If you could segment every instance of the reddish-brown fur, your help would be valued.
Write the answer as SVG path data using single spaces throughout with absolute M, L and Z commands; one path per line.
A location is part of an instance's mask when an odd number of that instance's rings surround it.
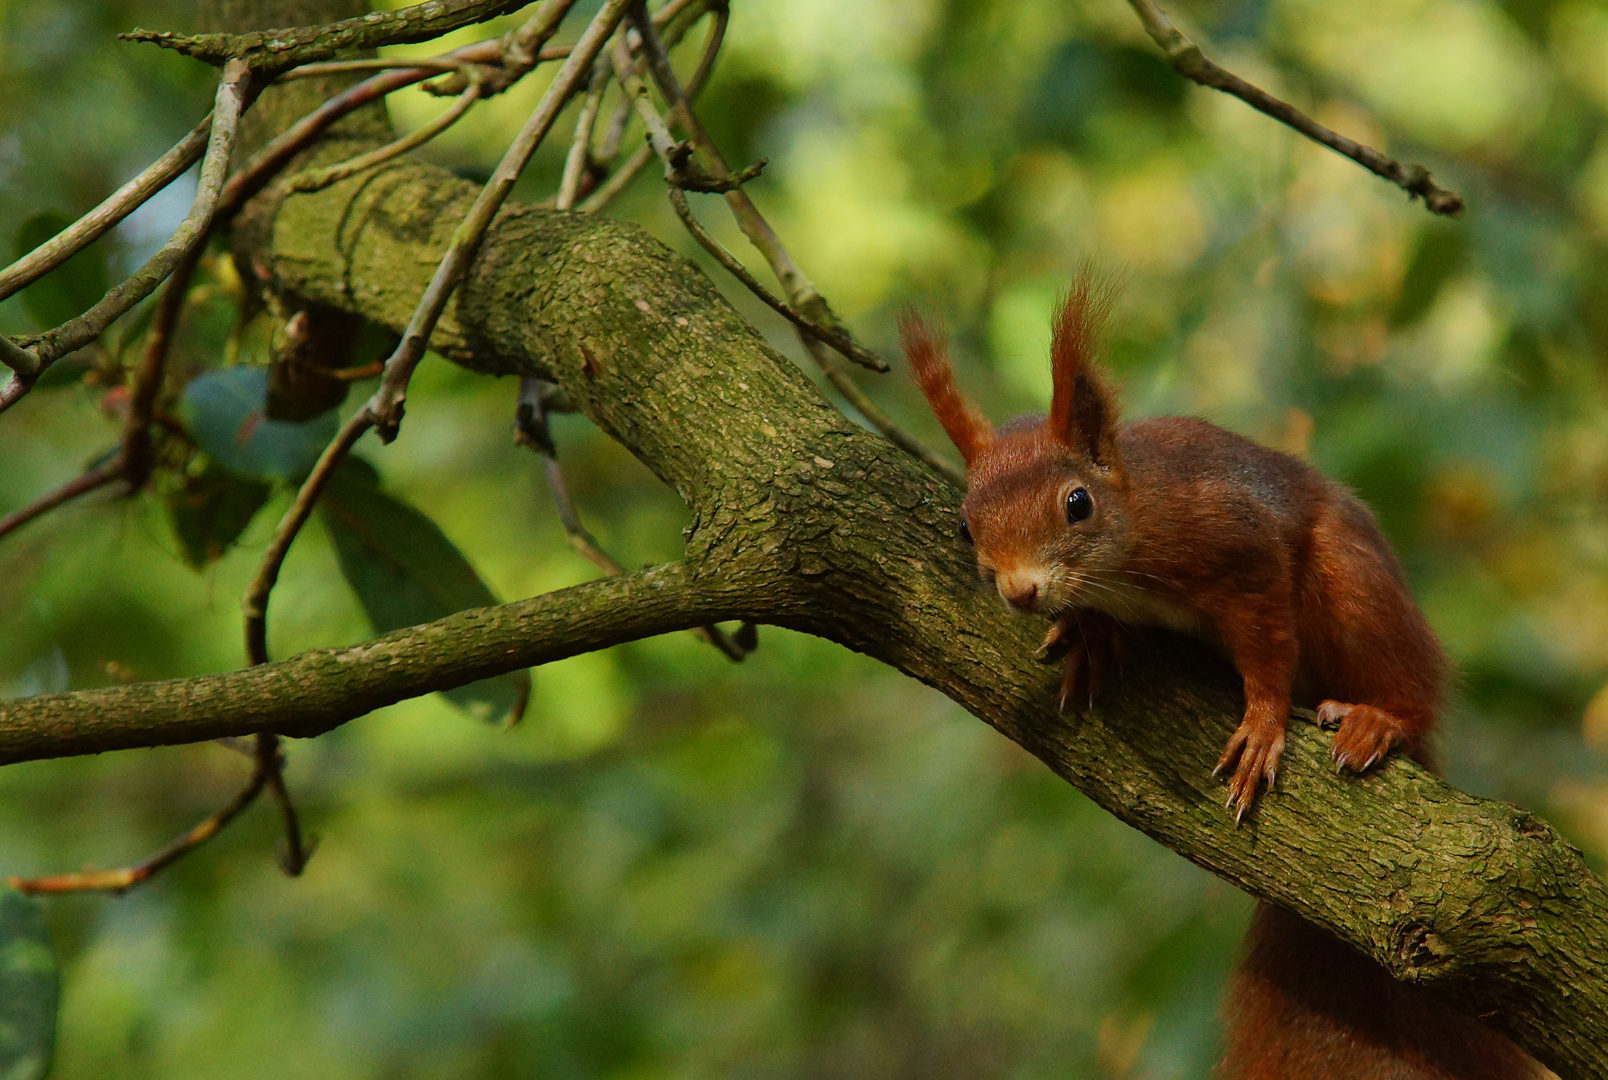
M 934 332 L 912 314 L 901 320 L 900 329 L 906 357 L 914 376 L 944 429 L 968 466 L 992 440 L 991 426 L 960 393 L 947 358 L 945 343 L 941 334 Z
M 1052 340 L 1053 397 L 1049 417 L 1023 417 L 994 432 L 958 392 L 940 337 L 909 316 L 901 328 L 912 368 L 935 413 L 969 465 L 969 486 L 962 508 L 982 572 L 1011 607 L 1054 619 L 1044 645 L 1078 642 L 1068 654 L 1060 701 L 1065 708 L 1086 668 L 1091 697 L 1124 623 L 1164 625 L 1205 636 L 1231 656 L 1244 682 L 1245 713 L 1217 765 L 1230 770 L 1229 805 L 1240 819 L 1252 808 L 1261 784 L 1274 784 L 1292 700 L 1312 706 L 1339 729 L 1331 749 L 1336 766 L 1362 773 L 1396 747 L 1429 765 L 1428 740 L 1448 667 L 1438 643 L 1408 592 L 1394 556 L 1364 504 L 1307 464 L 1200 420 L 1171 417 L 1118 425 L 1115 404 L 1095 361 L 1095 343 L 1112 294 L 1082 273 L 1057 313 Z M 1325 933 L 1264 904 L 1254 920 L 1245 961 L 1233 980 L 1222 1077 L 1246 1080 L 1501 1080 L 1545 1074 L 1511 1044 L 1388 974 Z

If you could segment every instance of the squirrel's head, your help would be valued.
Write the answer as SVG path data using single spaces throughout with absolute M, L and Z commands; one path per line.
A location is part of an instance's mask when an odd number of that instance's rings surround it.
M 1024 416 L 995 431 L 958 391 L 941 336 L 910 314 L 900 323 L 905 352 L 919 386 L 968 467 L 968 490 L 963 503 L 963 534 L 974 544 L 980 571 L 1013 610 L 1053 616 L 1069 608 L 1085 590 L 1102 588 L 1101 575 L 1123 566 L 1130 524 L 1126 483 L 1116 444 L 1116 407 L 1093 357 L 1101 325 L 1115 299 L 1112 289 L 1081 272 L 1057 309 L 1052 339 L 1053 392 L 1049 416 Z

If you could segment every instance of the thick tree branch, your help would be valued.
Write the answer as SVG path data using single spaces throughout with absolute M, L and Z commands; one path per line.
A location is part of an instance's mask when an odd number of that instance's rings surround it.
M 1186 643 L 1167 640 L 1083 721 L 1055 715 L 1055 672 L 1030 660 L 1041 627 L 1010 618 L 965 583 L 975 573 L 956 533 L 958 492 L 835 410 L 722 301 L 706 278 L 630 224 L 510 207 L 501 214 L 435 336 L 436 346 L 465 364 L 494 373 L 535 374 L 560 384 L 579 408 L 680 492 L 695 514 L 688 554 L 698 565 L 737 569 L 756 557 L 780 562 L 790 586 L 727 611 L 821 635 L 872 655 L 937 687 L 1037 755 L 1107 809 L 1196 862 L 1332 931 L 1407 979 L 1437 986 L 1568 1076 L 1608 1075 L 1608 892 L 1570 847 L 1531 815 L 1464 795 L 1403 761 L 1361 780 L 1334 776 L 1327 764 L 1327 737 L 1297 724 L 1281 785 L 1241 830 L 1221 810 L 1221 789 L 1209 770 L 1242 708 L 1231 674 Z M 286 291 L 399 328 L 473 189 L 421 166 L 397 166 L 371 178 L 260 209 L 273 217 L 268 263 Z
M 1103 807 L 1199 864 L 1333 932 L 1405 979 L 1431 986 L 1515 1039 L 1570 1080 L 1608 1074 L 1608 891 L 1575 851 L 1534 815 L 1459 792 L 1402 759 L 1365 778 L 1335 776 L 1327 761 L 1328 737 L 1306 723 L 1293 724 L 1279 789 L 1236 830 L 1209 770 L 1242 707 L 1231 671 L 1190 642 L 1158 635 L 1087 716 L 1061 718 L 1054 707 L 1058 671 L 1030 659 L 1043 626 L 1010 617 L 967 583 L 975 572 L 957 533 L 959 492 L 890 445 L 849 421 L 734 313 L 702 274 L 631 224 L 508 205 L 496 218 L 432 342 L 457 362 L 494 374 L 534 375 L 557 383 L 584 413 L 679 491 L 693 512 L 686 563 L 457 616 L 369 643 L 230 674 L 17 701 L 0 707 L 0 761 L 261 732 L 312 735 L 388 702 L 650 634 L 743 617 L 814 633 L 871 655 L 934 686 L 1032 752 Z M 291 297 L 335 306 L 396 330 L 403 327 L 475 189 L 435 169 L 398 163 L 310 194 L 273 193 L 248 209 L 239 235 L 263 238 L 255 257 Z
M 64 694 L 0 701 L 0 764 L 145 746 L 172 745 L 265 732 L 296 736 L 314 736 L 382 706 L 512 670 L 542 664 L 629 641 L 724 619 L 759 582 L 736 577 L 703 575 L 678 564 L 600 580 L 494 608 L 474 609 L 353 646 L 307 652 L 285 661 L 191 679 L 139 683 Z

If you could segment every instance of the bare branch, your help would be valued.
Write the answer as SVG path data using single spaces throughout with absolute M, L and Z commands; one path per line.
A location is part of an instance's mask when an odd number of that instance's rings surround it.
M 439 66 L 427 64 L 386 72 L 363 81 L 341 92 L 301 118 L 262 147 L 239 172 L 229 179 L 220 196 L 216 216 L 220 222 L 231 217 L 297 154 L 306 149 L 318 134 L 344 116 L 397 90 L 440 74 Z
M 121 456 L 117 455 L 100 465 L 96 466 L 25 507 L 0 519 L 0 537 L 7 535 L 19 527 L 76 498 L 105 486 L 123 475 Z
M 277 735 L 259 732 L 248 752 L 254 764 L 248 782 L 229 803 L 137 865 L 120 869 L 101 871 L 91 870 L 32 878 L 9 877 L 9 886 L 28 894 L 55 894 L 96 891 L 119 894 L 145 881 L 192 852 L 214 836 L 257 799 L 265 787 L 272 794 L 284 820 L 287 834 L 281 864 L 287 875 L 299 877 L 312 853 L 312 847 L 304 844 L 296 813 L 283 780 L 283 757 Z M 234 743 L 234 738 L 219 741 Z
M 606 57 L 601 57 L 594 64 L 588 91 L 576 123 L 575 133 L 566 159 L 559 189 L 555 199 L 555 209 L 566 210 L 573 208 L 584 179 L 593 168 L 591 148 L 603 97 L 611 76 L 611 68 Z
M 880 372 L 890 371 L 888 364 L 879 356 L 836 329 L 817 325 L 801 313 L 774 296 L 705 228 L 692 212 L 682 191 L 673 185 L 668 188 L 669 198 L 678 216 L 694 239 L 729 272 L 771 308 L 792 322 L 801 330 L 830 346 L 863 367 Z
M 202 247 L 198 244 L 188 252 L 175 269 L 158 304 L 146 337 L 139 367 L 135 371 L 129 395 L 129 407 L 125 422 L 119 464 L 131 491 L 136 491 L 144 486 L 151 470 L 151 418 L 163 381 L 166 360 L 171 342 Z
M 575 0 L 546 0 L 523 24 L 505 37 L 501 44 L 501 59 L 503 70 L 501 85 L 510 85 L 534 68 L 539 61 L 542 47 L 556 32 L 563 19 L 574 5 Z
M 152 293 L 207 235 L 223 184 L 238 124 L 249 93 L 250 71 L 244 62 L 230 61 L 225 67 L 216 96 L 211 132 L 196 195 L 187 216 L 166 243 L 136 274 L 115 287 L 89 311 L 42 336 L 32 350 L 39 359 L 38 371 L 43 371 L 61 357 L 95 340 L 112 322 Z M 0 412 L 26 393 L 36 375 L 26 379 L 18 373 L 0 395 Z
M 284 755 L 278 736 L 270 733 L 259 733 L 256 737 L 254 756 L 257 769 L 263 773 L 268 790 L 280 812 L 284 828 L 283 846 L 280 851 L 280 866 L 287 876 L 300 877 L 316 846 L 316 839 L 309 841 L 304 839 L 297 811 L 291 798 L 283 775 Z
M 809 325 L 799 327 L 802 343 L 828 380 L 861 415 L 891 442 L 922 461 L 955 484 L 964 488 L 965 474 L 908 433 L 864 392 L 817 336 L 816 323 L 806 312 L 819 312 L 834 324 L 829 306 L 807 279 L 803 279 L 808 291 L 795 296 L 789 309 L 804 318 Z M 651 103 L 622 49 L 615 50 L 615 70 L 648 130 L 650 145 L 665 161 L 668 182 L 674 189 L 680 169 L 677 163 L 678 148 Z M 690 104 L 679 87 L 662 46 L 649 30 L 643 40 L 653 68 L 665 84 L 666 95 L 679 103 L 677 115 L 690 122 L 689 129 L 699 141 L 699 148 L 712 158 L 718 175 L 730 175 L 730 171 L 691 112 Z M 747 216 L 755 231 L 745 230 L 752 240 L 757 233 L 769 238 L 767 254 L 775 251 L 783 262 L 772 261 L 772 267 L 786 288 L 790 278 L 785 273 L 790 266 L 802 280 L 775 234 L 740 188 L 726 195 L 741 223 Z M 676 210 L 701 244 L 715 241 L 697 223 L 682 199 Z M 729 269 L 738 262 L 727 253 L 731 263 L 711 251 Z M 759 285 L 746 271 L 738 279 Z
M 366 406 L 351 417 L 327 446 L 276 529 L 256 574 L 248 585 L 242 601 L 247 658 L 249 664 L 260 665 L 267 662 L 266 615 L 269 598 L 290 547 L 310 516 L 331 476 L 358 439 L 374 425 Z
M 286 72 L 278 77 L 278 83 L 366 71 L 384 71 L 411 68 L 434 68 L 439 74 L 461 71 L 468 60 L 459 58 L 456 52 L 435 57 L 371 58 L 323 62 L 301 66 Z M 478 62 L 490 62 L 495 59 L 494 42 L 477 43 L 487 55 Z
M 743 232 L 769 263 L 792 304 L 800 310 L 814 315 L 820 297 L 813 284 L 794 261 L 770 225 L 741 188 L 726 193 L 726 201 Z M 725 176 L 733 172 L 694 114 L 651 20 L 646 17 L 642 0 L 636 0 L 633 10 L 633 21 L 641 35 L 649 66 L 665 97 L 675 109 L 676 117 L 697 147 L 708 159 L 714 175 Z
M 17 386 L 27 387 L 42 369 L 38 355 L 35 351 L 21 346 L 4 335 L 0 335 L 0 363 L 14 371 L 14 377 L 7 383 L 7 389 Z M 0 398 L 4 405 L 9 405 L 11 400 Z M 4 406 L 0 405 L 1 412 Z
M 301 172 L 291 179 L 288 185 L 291 191 L 304 192 L 315 191 L 397 157 L 435 138 L 458 121 L 482 95 L 483 81 L 478 74 L 471 74 L 467 87 L 444 112 L 416 130 L 386 145 L 335 165 Z
M 95 208 L 46 243 L 30 252 L 0 272 L 0 301 L 10 296 L 64 263 L 72 256 L 98 239 L 185 171 L 200 158 L 207 144 L 212 121 L 210 112 L 188 135 L 148 168 L 127 182 Z
M 745 572 L 699 574 L 679 563 L 606 578 L 505 605 L 471 610 L 346 647 L 310 651 L 290 659 L 192 679 L 138 683 L 21 699 L 0 699 L 0 763 L 157 745 L 176 745 L 268 731 L 284 736 L 311 737 L 389 704 L 526 667 L 536 666 L 630 641 L 737 617 L 764 582 Z
M 407 385 L 450 296 L 464 276 L 488 226 L 565 103 L 578 88 L 621 19 L 629 0 L 607 0 L 588 26 L 525 125 L 455 231 L 452 240 L 397 347 L 387 361 L 383 380 L 366 408 L 374 417 L 376 429 L 384 442 L 394 439 L 403 416 Z
M 1428 170 L 1420 165 L 1405 166 L 1367 146 L 1356 142 L 1316 122 L 1296 108 L 1258 88 L 1205 57 L 1201 50 L 1175 27 L 1154 0 L 1129 0 L 1149 36 L 1164 51 L 1175 70 L 1197 84 L 1232 95 L 1312 140 L 1330 148 L 1406 191 L 1410 198 L 1421 198 L 1432 213 L 1454 217 L 1460 214 L 1464 205 L 1460 195 L 1433 184 Z
M 610 121 L 601 146 L 592 160 L 596 169 L 607 177 L 577 208 L 583 212 L 596 212 L 606 207 L 655 157 L 651 146 L 639 147 L 618 170 L 609 173 L 617 156 L 632 109 L 630 96 L 622 96 Z M 729 6 L 715 0 L 677 0 L 653 14 L 654 23 L 665 27 L 666 45 L 675 44 L 705 12 L 713 13 L 713 20 L 700 61 L 686 88 L 687 97 L 695 99 L 706 83 L 722 45 L 730 17 Z M 675 18 L 685 12 L 685 18 Z
M 275 73 L 300 65 L 329 59 L 345 51 L 360 51 L 388 45 L 427 41 L 461 27 L 485 21 L 524 7 L 530 0 L 428 0 L 422 3 L 392 11 L 380 11 L 325 25 L 265 30 L 242 34 L 213 33 L 192 36 L 138 29 L 119 36 L 124 40 L 152 43 L 219 67 L 234 59 L 244 60 L 254 72 Z
M 541 458 L 545 479 L 571 549 L 610 576 L 625 573 L 624 568 L 605 552 L 581 521 L 557 456 L 545 410 L 542 381 L 532 376 L 521 378 L 516 422 L 517 440 L 534 449 Z M 694 633 L 735 662 L 741 662 L 752 648 L 737 643 L 715 624 L 694 628 Z M 753 623 L 744 622 L 745 630 L 740 636 L 745 640 L 753 640 L 754 634 Z
M 32 894 L 57 894 L 73 892 L 98 891 L 120 894 L 177 861 L 214 836 L 257 798 L 269 778 L 260 758 L 254 765 L 249 781 L 229 803 L 137 865 L 115 870 L 97 871 L 91 870 L 32 878 L 10 877 L 7 884 L 19 891 Z
M 652 147 L 645 145 L 638 148 L 627 161 L 585 199 L 577 208 L 580 212 L 593 213 L 606 207 L 655 157 Z

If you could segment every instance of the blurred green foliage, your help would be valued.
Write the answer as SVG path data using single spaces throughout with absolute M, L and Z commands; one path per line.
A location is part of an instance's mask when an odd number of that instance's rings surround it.
M 0 891 L 0 1075 L 9 1080 L 42 1080 L 51 1065 L 59 990 L 59 970 L 40 902 L 8 889 Z
M 1042 406 L 1050 304 L 1074 266 L 1090 255 L 1128 275 L 1109 345 L 1130 415 L 1192 412 L 1311 458 L 1373 503 L 1462 674 L 1443 744 L 1453 782 L 1542 810 L 1600 861 L 1608 849 L 1608 63 L 1608 4 L 1583 0 L 1191 0 L 1173 14 L 1218 60 L 1346 133 L 1431 170 L 1469 202 L 1463 220 L 1437 221 L 1393 188 L 1225 97 L 1181 83 L 1157 57 L 1122 0 L 735 0 L 730 38 L 701 112 L 732 160 L 771 159 L 753 192 L 801 263 L 863 338 L 891 352 L 895 310 L 913 300 L 945 317 L 964 382 L 995 417 Z M 825 643 L 764 629 L 759 652 L 737 667 L 685 634 L 540 669 L 524 725 L 506 733 L 469 722 L 434 696 L 388 709 L 292 751 L 289 779 L 321 849 L 299 882 L 273 867 L 274 815 L 256 808 L 206 849 L 127 897 L 54 899 L 46 908 L 65 967 L 58 1077 L 628 1077 L 637 1076 L 1200 1077 L 1213 1059 L 1217 1002 L 1249 901 L 1101 813 L 1003 739 L 924 687 Z M 221 559 L 208 547 L 235 506 L 174 535 L 165 496 L 88 499 L 0 542 L 0 692 L 10 695 L 226 669 L 242 662 L 236 602 L 288 497 L 282 486 Z M 0 0 L 0 239 L 42 213 L 80 214 L 182 135 L 207 107 L 211 72 L 167 53 L 114 42 L 131 25 L 189 29 L 193 7 L 161 0 L 55 4 Z M 592 576 L 564 542 L 533 456 L 511 444 L 514 387 L 431 360 L 419 372 L 401 440 L 366 452 L 389 491 L 428 514 L 499 596 L 511 599 Z M 207 746 L 9 767 L 0 773 L 0 871 L 38 873 L 138 858 L 223 803 L 245 776 L 244 761 Z M 675 558 L 686 512 L 639 464 L 573 416 L 558 418 L 555 437 L 589 526 L 624 565 Z M 116 439 L 117 404 L 102 382 L 62 380 L 0 421 L 0 511 L 61 484 Z M 371 628 L 322 526 L 293 549 L 272 605 L 273 654 L 362 639 Z M 424 154 L 466 172 L 489 168 L 540 89 L 540 77 L 473 113 Z M 229 343 L 228 276 L 222 262 L 182 324 L 174 364 L 187 377 L 263 352 Z M 181 217 L 192 186 L 178 185 L 102 244 L 113 274 L 137 264 Z M 650 174 L 614 208 L 693 255 Z M 900 375 L 867 384 L 901 420 L 936 445 L 942 437 Z M 552 193 L 566 140 L 554 137 L 521 185 L 527 199 Z M 714 270 L 736 305 L 792 356 L 788 328 Z M 399 126 L 415 127 L 442 104 L 412 91 L 391 102 Z M 0 332 L 40 329 L 22 297 L 0 304 Z M 717 201 L 699 207 L 732 250 L 746 251 Z

